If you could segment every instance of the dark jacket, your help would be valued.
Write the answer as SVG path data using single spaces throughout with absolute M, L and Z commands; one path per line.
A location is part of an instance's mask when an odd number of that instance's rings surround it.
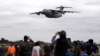
M 60 31 L 62 32 L 59 32 L 60 39 L 59 37 L 57 40 L 55 51 L 54 55 L 57 56 L 66 56 L 67 49 L 69 48 L 69 44 L 67 39 L 66 36 L 66 32 L 64 31 Z
M 3 46 L 1 47 L 0 48 L 0 56 L 6 56 L 6 49 L 8 49 L 4 46 Z

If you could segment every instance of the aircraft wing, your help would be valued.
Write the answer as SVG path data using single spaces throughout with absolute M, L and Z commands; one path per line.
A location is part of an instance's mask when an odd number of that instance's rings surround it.
M 32 13 L 29 14 L 35 14 L 40 15 L 40 12 L 36 12 Z
M 78 11 L 62 11 L 65 13 L 81 13 Z
M 52 12 L 56 11 L 62 13 L 62 14 L 69 13 L 81 13 L 78 11 L 65 11 L 55 10 L 51 10 Z
M 69 13 L 81 13 L 78 11 L 65 11 L 55 10 L 51 10 L 54 11 L 60 12 Z
M 81 13 L 78 11 L 57 11 L 60 12 L 63 14 L 68 13 Z

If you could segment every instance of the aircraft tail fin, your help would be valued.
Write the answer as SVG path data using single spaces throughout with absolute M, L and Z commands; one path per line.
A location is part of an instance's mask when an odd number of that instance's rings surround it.
M 63 11 L 64 8 L 73 8 L 71 7 L 67 7 L 61 6 L 59 7 L 55 7 L 58 8 L 61 10 L 59 11 Z

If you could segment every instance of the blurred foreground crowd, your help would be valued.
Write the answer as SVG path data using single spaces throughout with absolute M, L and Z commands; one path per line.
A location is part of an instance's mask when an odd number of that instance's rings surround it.
M 65 31 L 63 29 L 62 31 L 56 32 L 52 38 L 51 41 L 51 43 L 47 43 L 36 41 L 38 42 L 34 42 L 29 36 L 25 35 L 24 37 L 24 41 L 16 45 L 12 44 L 7 45 L 3 44 L 0 45 L 0 56 L 99 56 L 98 53 L 98 48 L 96 43 L 94 43 L 93 39 L 89 39 L 88 41 L 84 42 L 85 41 L 81 41 L 77 40 L 79 41 L 74 41 L 72 42 L 70 38 L 67 38 L 67 35 Z M 55 37 L 60 36 L 57 38 Z

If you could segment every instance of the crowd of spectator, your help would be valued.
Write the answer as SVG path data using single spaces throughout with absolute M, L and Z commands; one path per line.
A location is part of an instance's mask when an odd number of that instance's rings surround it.
M 67 35 L 65 31 L 63 29 L 62 31 L 56 32 L 52 38 L 51 39 L 51 43 L 47 43 L 39 41 L 35 42 L 30 38 L 30 36 L 25 35 L 23 39 L 23 42 L 19 43 L 20 44 L 15 44 L 11 43 L 8 45 L 7 45 L 4 43 L 0 44 L 0 56 L 100 56 L 96 53 L 98 53 L 98 48 L 96 42 L 95 44 L 93 39 L 90 39 L 87 41 L 86 42 L 77 40 L 78 41 L 74 41 L 72 42 L 70 38 L 67 38 Z M 55 38 L 58 36 L 59 36 L 59 38 Z

